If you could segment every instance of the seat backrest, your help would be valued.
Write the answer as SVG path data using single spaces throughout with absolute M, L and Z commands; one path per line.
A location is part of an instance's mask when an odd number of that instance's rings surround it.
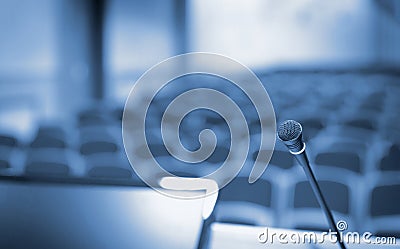
M 397 145 L 392 145 L 388 153 L 381 161 L 379 167 L 382 171 L 400 171 L 400 147 Z
M 328 204 L 331 209 L 339 212 L 345 214 L 349 214 L 349 188 L 344 184 L 331 181 L 319 181 L 319 184 Z M 319 205 L 315 196 L 308 181 L 300 181 L 295 186 L 295 191 L 293 203 L 293 208 L 318 208 L 319 210 Z
M 40 135 L 35 138 L 30 145 L 31 148 L 65 148 L 66 146 L 66 142 L 58 138 L 49 136 L 47 135 Z
M 384 185 L 375 187 L 372 191 L 371 194 L 370 212 L 371 216 L 381 216 L 396 215 L 400 215 L 400 183 L 395 185 Z
M 112 152 L 117 152 L 119 148 L 118 149 L 118 145 L 112 142 L 104 141 L 93 141 L 91 142 L 87 142 L 82 144 L 80 148 L 80 153 L 83 155 L 89 155 L 97 153 Z
M 316 155 L 315 162 L 316 164 L 321 165 L 337 167 L 346 169 L 359 173 L 362 171 L 361 168 L 361 161 L 360 157 L 357 153 L 351 152 L 323 152 Z
M 268 181 L 264 179 L 260 179 L 251 185 L 246 177 L 237 177 L 224 187 L 220 191 L 219 200 L 224 201 L 244 201 L 254 203 L 261 205 L 265 207 L 271 207 L 271 202 L 272 184 Z
M 63 163 L 51 162 L 31 162 L 26 165 L 25 169 L 25 173 L 28 175 L 32 175 L 49 176 L 66 176 L 69 174 L 70 170 L 67 164 Z
M 4 135 L 0 135 L 0 145 L 4 146 L 13 147 L 17 146 L 18 144 L 18 142 L 16 138 L 10 135 L 8 135 L 2 134 Z

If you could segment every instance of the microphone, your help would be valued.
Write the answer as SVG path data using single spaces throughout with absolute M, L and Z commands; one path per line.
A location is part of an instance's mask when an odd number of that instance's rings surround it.
M 310 166 L 310 164 L 305 150 L 307 145 L 303 142 L 302 135 L 302 126 L 297 122 L 293 120 L 287 120 L 280 124 L 277 133 L 278 138 L 286 145 L 290 153 L 295 156 L 296 159 L 303 168 L 318 202 L 322 209 L 332 230 L 336 233 L 340 248 L 342 249 L 346 249 L 343 241 L 341 237 L 341 234 L 336 225 L 331 211 L 328 206 L 324 198 L 321 190 L 313 172 Z

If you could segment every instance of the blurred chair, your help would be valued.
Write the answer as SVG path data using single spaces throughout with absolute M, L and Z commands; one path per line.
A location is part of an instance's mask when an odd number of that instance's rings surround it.
M 62 149 L 67 147 L 66 137 L 65 133 L 60 127 L 54 126 L 41 126 L 38 130 L 34 139 L 30 144 L 31 149 L 32 148 L 58 148 Z
M 230 149 L 223 146 L 219 146 L 217 145 L 213 153 L 206 161 L 210 163 L 218 164 L 222 165 L 222 164 L 226 159 L 227 158 L 230 151 Z
M 68 165 L 64 163 L 51 162 L 47 162 L 41 161 L 37 162 L 33 162 L 27 163 L 25 167 L 25 171 L 26 175 L 45 176 L 43 177 L 54 176 L 67 176 L 69 173 L 69 169 Z
M 275 224 L 274 213 L 271 206 L 272 183 L 264 179 L 260 179 L 256 182 L 249 185 L 247 177 L 237 177 L 224 187 L 220 191 L 215 211 L 215 222 L 255 225 L 262 226 L 266 225 L 271 226 Z
M 153 156 L 156 157 L 171 156 L 164 145 L 162 144 L 155 144 L 155 143 L 153 144 L 143 145 L 139 146 L 135 149 L 134 154 L 140 158 L 142 158 L 145 156 L 144 152 L 148 150 L 147 149 L 146 147 L 148 146 Z
M 221 125 L 225 124 L 226 121 L 219 115 L 208 115 L 205 120 L 206 124 L 215 125 Z
M 392 116 L 393 117 L 388 118 L 380 131 L 380 134 L 389 141 L 390 141 L 396 144 L 400 144 L 400 128 L 398 124 L 400 123 L 400 115 L 397 114 L 397 109 L 393 110 L 391 110 Z
M 373 93 L 365 98 L 366 99 L 362 101 L 360 105 L 360 108 L 363 110 L 371 111 L 379 113 L 383 111 L 384 107 L 384 101 L 386 96 L 385 92 L 375 92 L 377 93 Z
M 91 126 L 83 127 L 79 129 L 79 137 L 81 144 L 82 142 L 91 141 L 116 141 L 116 138 L 111 131 L 111 127 L 109 126 L 101 125 L 97 125 L 95 126 Z
M 37 137 L 39 137 L 43 136 L 57 138 L 61 140 L 65 140 L 66 139 L 66 135 L 64 130 L 60 127 L 56 126 L 40 126 L 37 133 Z
M 87 141 L 89 142 L 85 142 L 80 145 L 80 153 L 85 156 L 94 154 L 98 153 L 111 152 L 117 152 L 119 149 L 118 145 L 116 143 L 108 141 Z
M 15 150 L 18 146 L 19 144 L 17 139 L 11 135 L 7 134 L 1 134 L 0 137 L 0 170 L 5 170 L 10 168 L 12 164 L 11 159 L 12 161 L 13 154 Z
M 282 169 L 289 169 L 293 167 L 296 163 L 294 157 L 286 150 L 287 151 L 278 150 L 274 150 L 271 158 L 269 162 L 269 165 L 272 166 L 276 166 Z M 252 159 L 255 160 L 259 152 L 260 151 L 253 152 Z
M 0 169 L 5 169 L 10 167 L 10 163 L 8 159 L 2 158 L 0 158 Z M 3 155 L 0 156 L 3 157 Z
M 0 146 L 0 170 L 3 169 L 7 169 L 11 167 L 11 163 L 12 149 L 8 147 L 4 146 Z
M 212 155 L 204 161 L 197 164 L 186 163 L 177 159 L 170 154 L 167 150 L 164 144 L 155 143 L 148 145 L 151 152 L 153 156 L 160 165 L 162 167 L 169 172 L 180 172 L 194 175 L 201 176 L 209 174 L 217 169 L 225 160 L 229 152 L 229 149 L 222 146 L 217 146 L 214 151 Z M 140 163 L 140 160 L 145 160 L 145 151 L 147 150 L 146 145 L 140 145 L 135 149 L 134 154 L 137 159 L 137 162 Z
M 400 171 L 400 149 L 399 145 L 392 145 L 390 148 L 390 149 L 386 155 L 384 156 L 380 162 L 379 166 L 380 170 L 385 171 Z
M 323 135 L 320 139 L 315 140 L 311 143 L 309 147 L 311 162 L 317 166 L 321 166 L 333 169 L 343 169 L 359 174 L 365 172 L 365 168 L 366 154 L 367 148 L 365 143 L 344 137 L 340 137 Z
M 162 168 L 169 172 L 176 172 L 180 174 L 180 176 L 193 177 L 200 177 L 205 176 L 214 172 L 223 164 L 221 163 L 212 163 L 205 161 L 198 163 L 188 163 L 178 160 L 171 156 L 165 156 L 156 158 L 157 162 L 159 163 Z
M 326 92 L 324 92 L 322 93 L 319 99 L 321 103 L 319 103 L 321 109 L 325 110 L 323 111 L 334 112 L 338 112 L 345 102 L 346 96 L 345 94 L 327 95 Z M 326 91 L 326 87 L 325 90 Z
M 109 119 L 109 117 L 107 117 L 108 113 L 106 109 L 94 108 L 86 110 L 85 110 L 78 113 L 78 123 L 79 127 L 104 124 L 108 123 Z
M 3 132 L 0 136 L 0 175 L 18 175 L 22 172 L 21 161 L 24 159 L 21 155 L 21 144 L 15 136 Z
M 46 135 L 39 135 L 31 142 L 30 147 L 33 148 L 66 148 L 66 143 L 65 141 L 58 138 L 53 137 Z
M 14 137 L 10 135 L 6 134 L 0 134 L 0 146 L 15 147 L 19 146 L 18 145 L 18 140 Z
M 344 121 L 340 125 L 336 127 L 336 131 L 335 136 L 354 140 L 354 141 L 362 143 L 367 143 L 373 139 L 377 133 L 378 125 L 377 127 L 376 121 L 371 120 L 372 118 L 376 119 L 376 117 L 363 117 L 353 118 L 353 117 L 349 119 Z
M 399 180 L 395 180 L 393 186 L 389 183 L 381 183 L 374 187 L 371 193 L 370 200 L 370 217 L 371 219 L 369 229 L 376 234 L 388 236 L 399 236 L 400 234 L 400 188 Z
M 70 175 L 70 169 L 66 151 L 63 149 L 55 149 L 44 148 L 40 149 L 32 149 L 28 151 L 26 160 L 25 165 L 25 175 L 31 175 L 47 177 L 49 176 L 51 177 L 55 176 L 60 177 L 64 177 Z
M 349 213 L 349 191 L 345 185 L 340 183 L 328 181 L 320 181 L 319 183 L 324 195 L 326 195 L 331 209 L 339 212 L 344 214 Z M 303 181 L 296 184 L 295 189 L 294 203 L 294 208 L 319 208 L 319 205 L 313 193 L 310 185 L 308 181 Z
M 336 151 L 338 152 L 323 152 L 319 153 L 316 157 L 315 162 L 318 165 L 322 165 L 342 168 L 350 170 L 358 173 L 361 172 L 361 165 L 360 158 L 356 153 L 352 152 L 340 152 Z
M 116 120 L 120 122 L 121 122 L 123 118 L 124 108 L 125 107 L 119 107 L 115 108 L 111 113 L 111 116 Z
M 87 157 L 85 161 L 87 165 L 88 170 L 87 171 L 87 175 L 94 178 L 117 179 L 132 179 L 132 169 L 128 161 L 123 159 L 124 155 L 117 153 L 98 153 Z
M 112 136 L 107 127 L 99 126 L 95 126 L 91 127 L 87 127 L 80 130 L 80 139 L 79 150 L 81 154 L 85 156 L 97 153 L 115 152 L 119 151 L 119 146 L 116 141 L 116 137 Z
M 321 208 L 320 207 L 308 181 L 302 180 L 293 185 L 293 198 L 285 216 L 285 226 L 292 228 L 310 230 L 326 231 L 329 227 L 328 223 Z M 344 184 L 330 180 L 318 180 L 319 184 L 330 209 L 332 210 L 334 217 L 336 221 L 343 219 L 348 223 L 350 227 L 354 228 L 355 224 L 350 213 L 350 206 L 351 192 L 348 186 Z
M 376 125 L 373 124 L 372 120 L 365 118 L 356 118 L 358 119 L 351 120 L 346 122 L 345 124 L 351 127 L 353 127 L 368 130 L 373 131 L 376 129 Z

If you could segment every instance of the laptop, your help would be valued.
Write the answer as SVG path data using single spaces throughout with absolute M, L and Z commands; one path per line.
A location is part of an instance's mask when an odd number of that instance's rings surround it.
M 14 181 L 1 181 L 0 186 L 0 248 L 11 249 L 26 249 L 30 248 L 47 249 L 87 249 L 91 248 L 102 249 L 132 249 L 136 248 L 145 249 L 197 248 L 202 226 L 202 219 L 203 199 L 197 199 L 185 200 L 168 197 L 152 189 L 142 186 L 126 186 L 94 185 Z

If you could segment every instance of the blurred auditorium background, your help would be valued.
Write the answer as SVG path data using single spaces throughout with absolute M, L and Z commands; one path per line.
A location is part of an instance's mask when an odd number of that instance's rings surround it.
M 168 0 L 129 1 L 117 0 L 1 0 L 0 5 L 0 182 L 26 177 L 40 181 L 69 181 L 84 184 L 128 185 L 139 180 L 131 168 L 124 151 L 121 133 L 121 122 L 124 103 L 134 82 L 151 66 L 171 56 L 192 51 L 214 52 L 234 58 L 254 70 L 267 90 L 274 106 L 277 122 L 292 118 L 302 123 L 313 168 L 336 218 L 346 220 L 351 231 L 370 231 L 378 235 L 400 236 L 400 2 L 393 0 L 288 1 Z M 247 182 L 247 174 L 242 174 L 220 192 L 214 214 L 216 222 L 317 230 L 327 230 L 327 224 L 301 168 L 278 141 L 271 162 L 260 180 L 251 186 Z M 190 149 L 198 147 L 197 136 L 203 128 L 212 128 L 219 137 L 217 149 L 205 166 L 213 170 L 223 161 L 229 150 L 229 132 L 222 118 L 212 112 L 202 111 L 189 115 L 182 124 L 182 143 Z M 182 77 L 162 93 L 152 107 L 150 119 L 158 120 L 168 103 L 181 92 L 195 86 L 219 86 L 220 90 L 232 95 L 242 109 L 249 104 L 230 84 L 214 84 L 219 80 L 208 76 L 194 76 L 189 87 Z M 155 156 L 167 162 L 172 161 L 158 137 L 149 145 Z M 247 112 L 252 137 L 256 137 L 260 130 L 254 109 Z M 197 174 L 180 163 L 168 163 L 169 170 L 191 175 Z M 258 152 L 255 138 L 247 160 L 251 164 Z

